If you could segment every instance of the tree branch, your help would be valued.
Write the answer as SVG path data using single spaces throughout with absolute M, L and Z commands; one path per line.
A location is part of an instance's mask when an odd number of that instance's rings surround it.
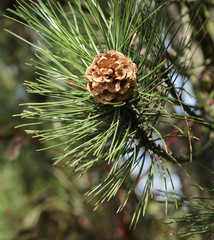
M 164 159 L 173 163 L 177 163 L 177 162 L 181 163 L 190 162 L 190 157 L 186 155 L 176 155 L 170 152 L 169 152 L 161 146 L 160 145 L 155 143 L 153 139 L 149 137 L 145 130 L 143 129 L 139 118 L 137 118 L 136 113 L 133 108 L 132 111 L 132 120 L 133 118 L 132 127 L 135 131 L 136 129 L 137 139 L 142 147 L 145 147 L 146 151 L 150 149 L 153 153 L 158 155 L 159 157 Z M 193 158 L 194 160 L 198 159 L 202 156 L 209 150 L 214 147 L 214 138 L 211 138 L 204 146 L 200 152 L 194 153 L 193 154 Z

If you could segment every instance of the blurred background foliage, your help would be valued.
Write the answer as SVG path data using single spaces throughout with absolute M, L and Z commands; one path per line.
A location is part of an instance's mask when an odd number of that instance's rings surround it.
M 38 141 L 25 134 L 23 129 L 14 127 L 27 121 L 11 116 L 22 111 L 21 103 L 33 100 L 45 101 L 45 97 L 37 96 L 28 96 L 23 85 L 24 80 L 34 81 L 35 75 L 33 70 L 25 64 L 33 55 L 33 49 L 28 45 L 5 32 L 4 27 L 31 41 L 36 42 L 34 34 L 23 26 L 4 18 L 2 14 L 8 14 L 5 9 L 13 8 L 14 0 L 1 0 L 0 5 L 0 166 L 0 240 L 31 240 L 35 239 L 44 240 L 56 240 L 109 239 L 155 240 L 178 239 L 176 235 L 170 235 L 179 229 L 180 223 L 165 225 L 164 220 L 165 216 L 162 205 L 152 201 L 150 202 L 146 216 L 140 219 L 136 230 L 128 230 L 131 217 L 129 210 L 135 203 L 137 196 L 133 196 L 126 209 L 120 214 L 114 214 L 123 195 L 123 190 L 119 191 L 119 196 L 110 202 L 104 204 L 94 213 L 93 208 L 93 203 L 86 203 L 90 199 L 83 194 L 92 187 L 99 177 L 98 172 L 88 172 L 78 180 L 58 167 L 52 165 L 52 158 L 58 153 L 53 151 L 39 152 L 35 150 L 42 147 Z M 206 38 L 201 42 L 202 50 L 207 67 L 198 74 L 202 77 L 192 80 L 196 88 L 196 96 L 209 101 L 208 107 L 210 114 L 209 118 L 212 118 L 213 84 L 213 56 L 214 30 L 213 26 L 214 6 L 212 1 L 207 1 L 200 19 L 201 23 L 207 18 Z M 192 170 L 201 184 L 208 188 L 212 188 L 212 175 L 198 163 L 186 164 L 186 168 Z M 183 173 L 179 172 L 182 180 L 184 194 L 204 196 L 197 188 L 192 187 Z M 170 217 L 184 217 L 187 210 L 182 208 L 175 211 L 173 207 L 168 209 Z M 200 164 L 207 160 L 207 168 L 213 168 L 213 150 L 201 159 Z M 169 16 L 173 18 L 178 15 L 172 13 L 182 8 L 176 2 L 169 12 Z M 211 238 L 211 234 L 204 236 L 199 235 L 192 239 L 198 240 Z M 204 138 L 214 132 L 199 132 L 199 138 Z M 61 4 L 67 2 L 60 0 Z

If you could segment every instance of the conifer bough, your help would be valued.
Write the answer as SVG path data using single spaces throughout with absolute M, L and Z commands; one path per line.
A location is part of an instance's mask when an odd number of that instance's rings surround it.
M 137 68 L 136 64 L 132 62 L 130 58 L 125 56 L 121 53 L 113 50 L 111 50 L 104 53 L 99 54 L 95 57 L 91 66 L 86 69 L 86 76 L 89 81 L 87 85 L 88 90 L 94 98 L 103 103 L 116 102 L 121 102 L 130 98 L 134 90 L 135 86 L 135 81 L 137 78 Z
M 39 78 L 35 81 L 25 81 L 28 92 L 47 96 L 47 102 L 25 103 L 26 109 L 19 115 L 24 118 L 33 119 L 33 123 L 28 123 L 20 126 L 39 125 L 43 126 L 29 129 L 27 133 L 34 134 L 45 144 L 43 149 L 58 148 L 64 152 L 55 158 L 57 164 L 70 168 L 72 172 L 82 174 L 93 168 L 105 164 L 111 164 L 111 169 L 97 185 L 87 193 L 96 199 L 96 208 L 105 201 L 109 201 L 118 191 L 122 185 L 126 193 L 124 200 L 118 208 L 118 213 L 126 206 L 142 177 L 146 179 L 135 207 L 130 226 L 136 226 L 141 213 L 144 215 L 153 190 L 155 172 L 156 168 L 165 192 L 165 205 L 167 211 L 168 201 L 168 181 L 171 183 L 177 206 L 176 193 L 170 171 L 165 160 L 175 163 L 184 170 L 180 163 L 190 161 L 188 156 L 178 156 L 168 151 L 167 141 L 172 137 L 194 138 L 181 129 L 180 124 L 184 122 L 189 130 L 188 120 L 212 128 L 210 124 L 196 114 L 195 109 L 185 104 L 180 97 L 185 89 L 174 87 L 174 82 L 189 62 L 182 57 L 185 50 L 189 48 L 192 41 L 181 41 L 179 51 L 173 58 L 169 50 L 177 32 L 171 37 L 169 43 L 165 44 L 172 25 L 166 28 L 167 22 L 165 4 L 160 5 L 159 1 L 135 0 L 120 1 L 116 0 L 108 1 L 108 11 L 104 13 L 99 1 L 81 0 L 68 1 L 68 13 L 58 2 L 53 0 L 32 2 L 32 4 L 25 0 L 19 0 L 16 9 L 9 11 L 17 17 L 8 17 L 28 27 L 38 34 L 40 40 L 36 45 L 14 33 L 11 33 L 31 45 L 36 50 L 36 58 L 31 60 L 31 65 L 37 69 Z M 99 107 L 96 101 L 91 101 L 89 93 L 99 102 L 106 104 L 111 103 L 107 106 Z M 177 113 L 173 111 L 175 105 L 182 107 L 183 113 Z M 130 175 L 136 168 L 138 172 L 134 180 L 129 180 Z M 164 134 L 159 131 L 163 127 L 168 130 Z M 189 30 L 183 37 L 189 39 Z M 132 97 L 132 101 L 124 102 Z M 199 4 L 198 0 L 198 5 L 194 4 L 194 10 Z M 150 168 L 147 171 L 147 162 Z M 210 149 L 210 143 L 206 149 Z M 134 89 L 136 93 L 133 97 Z

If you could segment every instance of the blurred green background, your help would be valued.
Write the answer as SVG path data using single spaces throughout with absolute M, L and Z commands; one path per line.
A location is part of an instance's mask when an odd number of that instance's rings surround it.
M 169 234 L 177 229 L 177 224 L 165 225 L 163 219 L 165 216 L 162 206 L 154 202 L 150 203 L 146 216 L 140 220 L 136 230 L 128 230 L 132 212 L 127 209 L 121 214 L 115 214 L 116 209 L 119 204 L 119 197 L 123 194 L 122 190 L 115 199 L 108 203 L 104 203 L 97 211 L 93 211 L 94 203 L 87 203 L 89 199 L 84 193 L 93 186 L 96 181 L 99 177 L 96 172 L 89 172 L 77 180 L 76 176 L 71 177 L 64 171 L 56 166 L 52 166 L 53 162 L 51 159 L 55 156 L 56 152 L 52 151 L 44 151 L 38 152 L 36 150 L 42 147 L 41 143 L 27 135 L 22 128 L 14 128 L 14 127 L 27 121 L 16 117 L 12 116 L 21 112 L 22 108 L 19 104 L 24 102 L 37 101 L 44 101 L 45 99 L 40 96 L 31 96 L 27 94 L 23 84 L 24 80 L 35 80 L 35 75 L 34 70 L 25 64 L 33 55 L 33 49 L 28 45 L 9 34 L 4 29 L 8 29 L 31 41 L 36 41 L 35 37 L 33 33 L 24 27 L 4 17 L 3 14 L 8 14 L 5 9 L 12 8 L 15 1 L 1 0 L 0 5 L 0 240 L 31 240 L 35 239 L 42 240 L 52 240 L 113 239 L 149 240 L 176 239 L 178 238 Z M 183 210 L 176 211 L 172 210 L 172 214 L 179 216 L 184 214 Z M 135 196 L 132 197 L 133 204 L 135 203 Z M 198 236 L 196 240 L 202 238 Z M 131 202 L 129 208 L 131 208 L 132 204 Z

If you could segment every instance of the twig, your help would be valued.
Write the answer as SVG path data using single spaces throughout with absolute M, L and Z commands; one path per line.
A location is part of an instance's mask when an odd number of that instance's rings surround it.
M 81 88 L 85 90 L 87 90 L 87 88 L 82 86 L 77 83 L 76 83 L 73 81 L 66 78 L 58 78 L 55 80 L 64 80 L 68 82 L 72 85 L 76 87 Z
M 192 162 L 192 144 L 191 139 L 190 135 L 191 137 L 190 131 L 189 122 L 187 121 L 187 117 L 186 117 L 184 108 L 182 102 L 181 104 L 181 100 L 174 86 L 174 85 L 173 83 L 173 88 L 177 98 L 179 101 L 181 107 L 184 114 L 185 122 L 187 126 L 187 131 L 189 144 L 190 152 L 190 162 Z
M 153 139 L 148 137 L 147 133 L 145 131 L 141 126 L 140 120 L 137 118 L 136 114 L 132 108 L 133 119 L 132 128 L 136 130 L 137 134 L 137 138 L 139 142 L 140 145 L 145 147 L 146 150 L 150 150 L 154 152 L 153 153 L 164 159 L 173 163 L 178 163 L 176 162 L 183 163 L 190 161 L 190 156 L 182 155 L 176 155 L 172 153 L 168 153 L 163 147 L 155 143 Z M 200 152 L 191 154 L 195 158 L 193 159 L 197 159 L 204 155 L 207 151 L 213 147 L 214 147 L 214 138 L 212 138 L 203 148 Z
M 38 6 L 34 1 L 30 0 L 29 1 L 36 6 Z

